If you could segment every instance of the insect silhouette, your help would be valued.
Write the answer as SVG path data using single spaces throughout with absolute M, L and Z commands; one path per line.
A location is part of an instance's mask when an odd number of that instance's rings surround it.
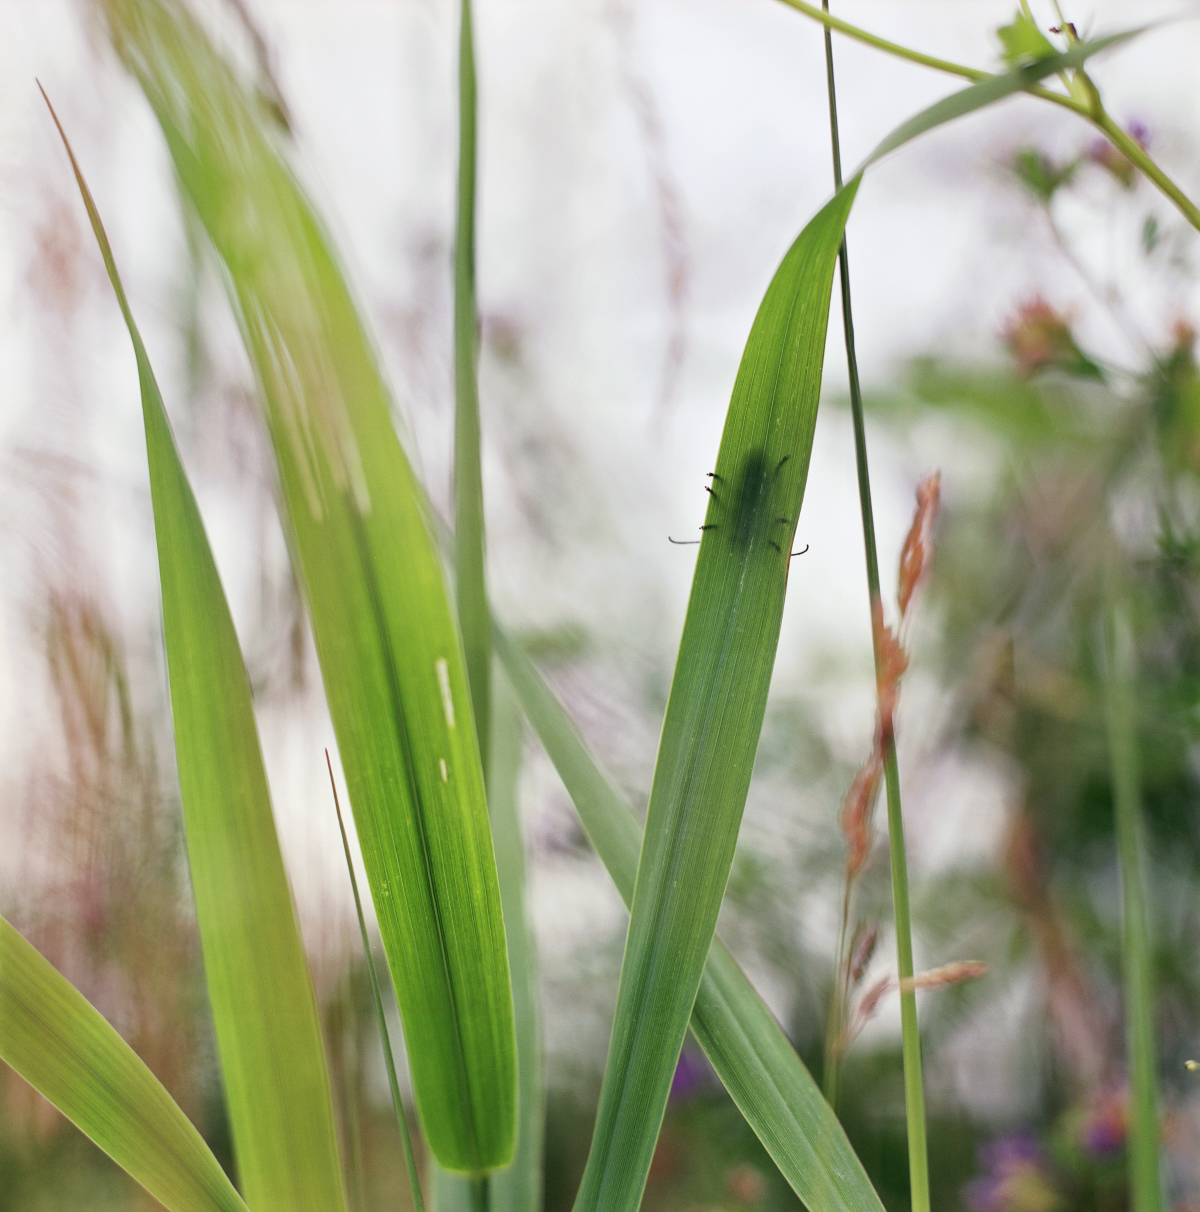
M 773 536 L 778 534 L 774 527 L 791 525 L 791 518 L 771 513 L 771 496 L 776 481 L 789 456 L 785 455 L 771 469 L 762 450 L 756 450 L 749 453 L 732 488 L 723 476 L 714 472 L 706 473 L 712 483 L 704 486 L 719 507 L 719 520 L 704 523 L 700 531 L 721 530 L 728 532 L 731 544 L 736 551 L 748 550 L 757 538 L 765 534 L 768 544 L 782 554 L 782 548 Z M 701 540 L 676 540 L 668 535 L 669 541 L 676 545 L 696 545 Z M 790 552 L 790 556 L 803 555 L 808 549 L 808 545 L 800 551 Z

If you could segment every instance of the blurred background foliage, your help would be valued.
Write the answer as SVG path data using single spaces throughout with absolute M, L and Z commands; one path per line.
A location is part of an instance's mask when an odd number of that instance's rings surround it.
M 1157 993 L 1165 1172 L 1173 1209 L 1200 1209 L 1200 1096 L 1183 1062 L 1200 1049 L 1200 383 L 1187 298 L 1195 280 L 1192 237 L 1154 205 L 1127 162 L 1104 144 L 1056 142 L 993 152 L 993 173 L 1023 219 L 1008 248 L 1038 228 L 1039 276 L 1068 282 L 1089 322 L 1030 287 L 971 356 L 922 356 L 870 382 L 871 443 L 890 473 L 911 483 L 936 453 L 948 478 L 933 570 L 907 636 L 914 661 L 900 703 L 902 766 L 916 790 L 918 966 L 972 957 L 990 965 L 984 979 L 922 995 L 934 1207 L 982 1212 L 1118 1212 L 1127 1207 L 1124 1158 L 1126 1119 L 1118 879 L 1100 667 L 1100 575 L 1115 541 L 1131 591 L 1139 659 L 1137 699 Z M 87 527 L 91 473 L 86 453 L 51 454 L 7 439 L 4 471 L 32 526 L 21 628 L 48 692 L 30 711 L 28 756 L 7 784 L 14 841 L 0 908 L 123 1032 L 232 1168 L 184 863 L 156 621 L 124 618 L 116 597 L 155 590 L 143 577 L 112 584 Z M 845 853 L 837 810 L 865 753 L 871 713 L 861 661 L 834 646 L 806 655 L 807 682 L 784 676 L 772 698 L 720 930 L 778 1012 L 813 1075 L 821 1078 Z M 299 746 L 319 754 L 326 728 L 307 627 L 274 513 L 268 462 L 199 234 L 184 220 L 185 267 L 167 314 L 176 331 L 181 438 L 219 525 L 237 532 L 241 633 L 275 777 Z M 547 1210 L 569 1209 L 584 1162 L 612 1009 L 626 920 L 545 757 L 528 737 L 522 789 L 548 1025 Z M 506 485 L 500 527 L 528 535 L 496 582 L 503 598 L 570 559 L 578 536 L 620 547 L 620 523 L 605 516 L 603 462 L 553 409 L 526 312 L 489 304 L 484 291 L 482 376 L 491 480 Z M 406 1207 L 405 1181 L 353 920 L 283 823 L 326 1032 L 352 1207 Z M 572 614 L 551 585 L 526 607 L 523 638 L 623 791 L 644 808 L 674 649 L 651 638 L 669 612 L 621 638 L 584 605 Z M 795 1208 L 796 1200 L 690 1043 L 681 1061 L 643 1206 L 673 1212 Z M 141 1208 L 152 1202 L 8 1069 L 0 1073 L 0 1209 Z M 680 186 L 672 172 L 658 99 L 629 58 L 632 18 L 623 8 L 612 24 L 638 139 L 647 159 L 664 286 L 665 337 L 654 359 L 654 425 L 668 424 L 689 352 L 690 251 Z M 906 1209 L 907 1163 L 895 995 L 878 1000 L 846 1054 L 837 1109 L 888 1209 Z M 449 422 L 448 247 L 431 233 L 405 249 L 415 303 L 386 312 L 382 324 L 412 405 L 409 421 L 428 464 L 440 469 L 442 448 L 426 435 Z M 39 221 L 26 277 L 47 349 L 66 349 L 81 333 L 94 270 L 80 247 L 78 217 L 52 204 Z M 859 994 L 889 975 L 887 843 L 877 837 L 855 893 L 854 919 L 881 939 L 858 979 Z M 236 18 L 276 118 L 291 120 L 274 48 L 239 5 Z M 1126 292 L 1116 263 L 1155 291 L 1155 307 Z M 654 594 L 624 587 L 620 618 Z M 283 775 L 280 803 L 308 776 Z M 1129 133 L 1145 143 L 1159 134 L 1132 122 Z M 859 575 L 860 548 L 840 553 Z M 826 410 L 839 407 L 834 369 Z

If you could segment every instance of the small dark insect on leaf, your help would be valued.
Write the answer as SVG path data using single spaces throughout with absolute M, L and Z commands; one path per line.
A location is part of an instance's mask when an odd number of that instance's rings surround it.
M 706 477 L 714 482 L 703 486 L 715 503 L 709 507 L 709 519 L 700 529 L 720 531 L 736 551 L 749 551 L 762 537 L 782 555 L 783 549 L 776 540 L 776 526 L 791 526 L 793 520 L 778 514 L 771 516 L 771 497 L 778 477 L 789 458 L 786 453 L 772 469 L 764 451 L 749 451 L 732 491 L 723 476 L 711 470 Z M 671 538 L 667 538 L 678 547 L 698 543 L 699 539 Z M 804 555 L 807 547 L 799 551 L 789 551 L 788 556 Z
M 731 544 L 738 552 L 750 549 L 758 538 L 765 537 L 770 546 L 782 554 L 783 548 L 773 535 L 774 527 L 791 525 L 790 517 L 769 514 L 772 493 L 779 474 L 790 457 L 785 455 L 771 469 L 763 451 L 757 450 L 748 454 L 732 491 L 728 489 L 725 477 L 713 471 L 705 474 L 713 483 L 705 486 L 716 506 L 716 520 L 706 522 L 699 530 L 717 530 L 729 535 Z M 676 540 L 668 535 L 670 542 L 676 545 L 696 545 L 700 540 Z M 789 552 L 789 557 L 804 554 L 808 549 L 807 545 L 802 551 Z

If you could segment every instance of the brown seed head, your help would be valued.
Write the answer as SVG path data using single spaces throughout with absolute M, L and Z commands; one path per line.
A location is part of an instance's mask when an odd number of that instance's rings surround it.
M 917 505 L 911 526 L 903 546 L 900 563 L 898 594 L 901 617 L 905 617 L 915 590 L 931 564 L 934 550 L 933 537 L 940 505 L 940 473 L 932 473 L 924 478 L 916 488 Z
M 942 987 L 981 977 L 988 971 L 987 964 L 981 961 L 966 960 L 952 962 L 937 968 L 916 974 L 912 977 L 901 980 L 899 984 L 900 990 L 905 993 Z
M 873 955 L 878 935 L 878 931 L 876 925 L 860 922 L 853 937 L 850 956 L 850 976 L 852 985 L 858 986 Z
M 908 658 L 906 651 L 894 632 L 883 621 L 882 603 L 877 599 L 872 604 L 872 622 L 878 662 L 877 667 L 877 689 L 879 706 L 880 748 L 884 748 L 894 732 L 893 718 L 899 691 L 899 680 L 907 668 Z
M 896 987 L 896 981 L 890 976 L 885 976 L 876 981 L 863 997 L 860 1003 L 856 1017 L 856 1030 L 862 1026 L 874 1013 L 883 997 L 889 992 Z
M 858 771 L 844 800 L 840 820 L 841 827 L 847 843 L 846 880 L 853 879 L 863 867 L 869 852 L 872 838 L 872 817 L 883 770 L 881 755 L 877 746 L 867 763 Z

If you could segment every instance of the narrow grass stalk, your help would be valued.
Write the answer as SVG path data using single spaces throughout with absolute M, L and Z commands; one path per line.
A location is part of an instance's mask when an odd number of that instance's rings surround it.
M 825 27 L 827 39 L 830 30 L 835 30 L 860 42 L 892 55 L 920 65 L 975 81 L 986 79 L 991 74 L 985 71 L 928 55 L 880 37 L 831 15 L 826 0 L 822 0 L 821 8 L 801 0 L 781 0 L 784 4 L 821 23 Z
M 847 983 L 845 976 L 845 954 L 850 902 L 850 890 L 848 882 L 843 895 L 843 908 L 835 956 L 834 975 L 828 1012 L 822 1075 L 822 1092 L 830 1107 L 836 1110 L 841 1062 L 841 1043 L 846 1029 Z
M 1135 690 L 1136 656 L 1131 628 L 1115 575 L 1110 572 L 1105 589 L 1104 620 L 1104 659 L 1106 714 L 1121 885 L 1124 983 L 1131 1106 L 1129 1173 L 1133 1212 L 1162 1212 L 1160 1176 L 1152 966 L 1142 865 L 1143 844 L 1138 763 Z
M 851 301 L 847 240 L 843 234 L 838 256 L 844 330 L 855 441 L 856 460 L 872 621 L 873 648 L 877 682 L 883 673 L 881 648 L 882 604 L 866 445 L 863 405 L 857 364 Z M 926 1129 L 919 1030 L 914 992 L 902 990 L 900 994 L 904 1080 L 909 1152 L 911 1206 L 914 1212 L 929 1212 L 929 1192 Z M 897 754 L 890 714 L 883 715 L 881 703 L 881 721 L 896 939 L 898 974 L 901 982 L 913 976 L 911 924 Z M 843 186 L 831 35 L 826 24 L 825 42 L 831 137 L 835 188 Z M 828 11 L 828 0 L 822 0 L 824 10 Z M 836 1095 L 836 1077 L 831 1087 Z
M 1097 95 L 1095 111 L 1088 115 L 1093 124 L 1108 137 L 1115 147 L 1167 197 L 1194 228 L 1200 231 L 1200 209 L 1160 167 L 1149 155 L 1143 147 L 1114 121 L 1100 103 Z
M 491 646 L 489 609 L 486 595 L 480 423 L 477 375 L 478 327 L 475 285 L 475 224 L 477 144 L 477 101 L 471 0 L 462 0 L 459 54 L 459 150 L 456 239 L 454 261 L 454 365 L 456 402 L 455 461 L 456 599 L 480 752 L 485 779 L 489 768 Z
M 326 757 L 348 873 L 350 878 L 381 1039 L 392 1099 L 400 1130 L 405 1161 L 415 1212 L 425 1212 L 413 1147 L 398 1083 L 378 978 L 371 950 L 357 882 L 328 751 Z
M 489 1180 L 487 1174 L 470 1179 L 471 1196 L 473 1212 L 489 1212 L 490 1202 Z

